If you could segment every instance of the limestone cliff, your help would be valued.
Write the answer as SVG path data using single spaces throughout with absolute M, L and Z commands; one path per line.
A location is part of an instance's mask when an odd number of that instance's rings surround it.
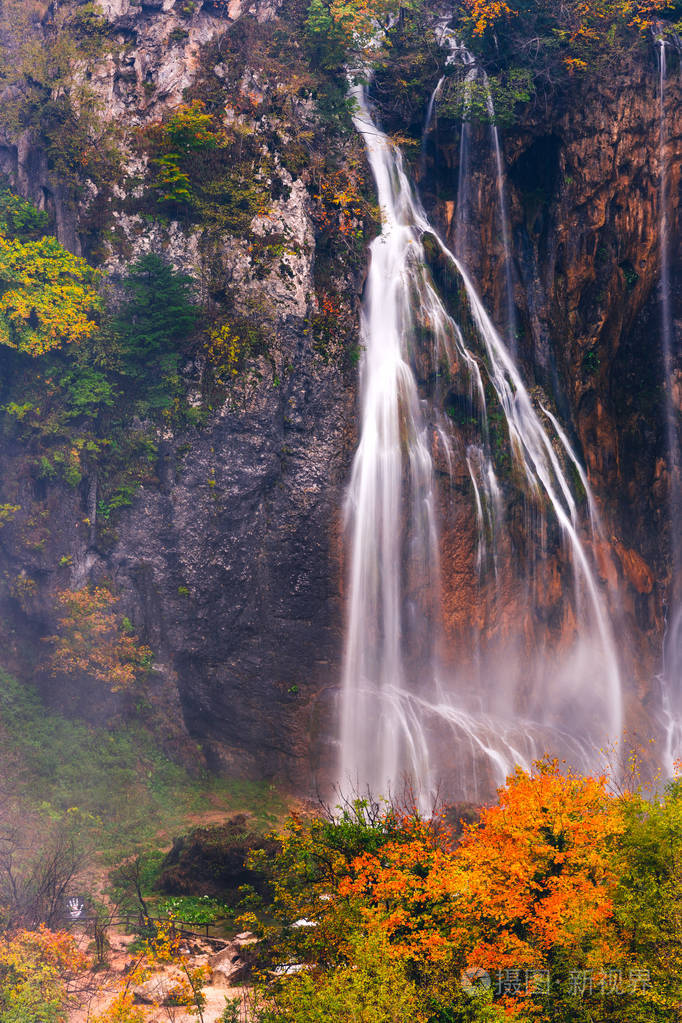
M 20 509 L 0 537 L 5 664 L 39 682 L 48 701 L 96 720 L 111 714 L 120 700 L 94 695 L 87 683 L 52 677 L 40 665 L 41 637 L 55 633 L 57 591 L 110 578 L 136 630 L 155 651 L 151 691 L 168 749 L 196 759 L 198 742 L 209 765 L 309 784 L 311 742 L 338 674 L 343 616 L 338 568 L 341 509 L 355 429 L 352 342 L 361 264 L 321 250 L 308 169 L 289 170 L 298 132 L 310 139 L 331 129 L 320 122 L 315 102 L 287 88 L 277 115 L 270 102 L 283 88 L 282 69 L 264 54 L 279 26 L 273 6 L 262 2 L 243 12 L 238 4 L 128 3 L 103 3 L 108 35 L 104 51 L 84 73 L 102 102 L 104 117 L 125 126 L 123 169 L 107 208 L 107 242 L 84 227 L 97 196 L 94 189 L 75 203 L 65 198 L 35 131 L 5 141 L 3 167 L 17 189 L 41 205 L 56 206 L 59 239 L 74 251 L 100 250 L 104 272 L 113 288 L 137 256 L 153 250 L 192 277 L 201 300 L 256 321 L 264 341 L 197 429 L 153 429 L 156 454 L 147 480 L 111 528 L 98 519 L 97 473 L 93 470 L 75 489 L 57 481 L 36 480 L 29 441 L 7 435 L 0 454 L 3 499 Z M 280 193 L 240 234 L 140 215 L 127 203 L 149 166 L 135 146 L 135 126 L 159 121 L 192 88 L 225 94 L 225 116 L 258 146 Z M 332 339 L 320 311 L 320 294 L 340 294 L 336 316 L 348 318 Z M 185 367 L 190 403 L 203 404 L 201 358 Z M 342 139 L 332 144 L 342 155 L 356 144 Z M 244 32 L 231 51 L 230 32 Z

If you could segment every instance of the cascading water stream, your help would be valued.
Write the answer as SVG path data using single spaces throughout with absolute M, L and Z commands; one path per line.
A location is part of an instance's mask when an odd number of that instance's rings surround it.
M 359 106 L 353 121 L 365 142 L 382 212 L 382 232 L 372 243 L 362 314 L 361 435 L 353 466 L 346 511 L 352 546 L 349 580 L 347 637 L 342 692 L 340 785 L 365 787 L 384 794 L 406 774 L 418 787 L 425 802 L 448 774 L 450 794 L 473 797 L 501 782 L 517 763 L 526 766 L 546 749 L 552 749 L 586 770 L 595 763 L 595 744 L 619 738 L 622 720 L 620 679 L 609 619 L 579 534 L 578 510 L 557 454 L 508 351 L 487 314 L 464 266 L 437 234 L 410 187 L 399 151 L 372 121 L 364 87 L 355 85 L 350 92 Z M 493 544 L 502 514 L 502 496 L 488 451 L 488 416 L 482 366 L 504 415 L 512 457 L 534 499 L 546 503 L 557 521 L 573 571 L 575 605 L 583 608 L 580 628 L 565 659 L 565 670 L 541 681 L 529 677 L 517 692 L 502 662 L 492 677 L 465 679 L 442 666 L 438 653 L 441 601 L 437 495 L 431 450 L 445 446 L 449 475 L 456 454 L 436 409 L 420 397 L 412 366 L 425 330 L 433 336 L 432 365 L 442 359 L 467 374 L 470 400 L 478 412 L 483 440 L 464 455 L 472 480 L 480 529 L 487 530 Z M 445 307 L 432 282 L 422 241 L 430 235 L 463 284 L 481 350 L 474 353 Z M 592 672 L 588 678 L 575 677 L 586 657 Z M 558 439 L 571 461 L 578 464 L 564 436 Z
M 489 81 L 484 69 L 476 64 L 474 56 L 457 39 L 453 32 L 446 27 L 441 31 L 440 42 L 451 50 L 446 61 L 447 66 L 459 65 L 464 68 L 465 73 L 462 85 L 464 95 L 463 116 L 461 128 L 457 218 L 458 222 L 458 235 L 462 235 L 462 245 L 458 244 L 457 256 L 466 262 L 468 241 L 467 232 L 471 230 L 471 221 L 473 217 L 473 205 L 465 184 L 471 179 L 470 158 L 472 129 L 469 118 L 471 106 L 471 94 L 475 83 L 481 83 L 490 125 L 490 141 L 495 164 L 496 184 L 505 276 L 506 338 L 510 350 L 515 356 L 517 345 L 516 339 L 517 329 L 512 267 L 511 235 L 506 184 L 500 139 Z M 442 90 L 442 78 L 432 96 L 431 106 Z
M 422 152 L 424 149 L 426 140 L 431 128 L 431 124 L 437 102 L 440 96 L 445 79 L 443 75 L 438 82 L 430 97 L 424 127 L 422 134 Z
M 511 244 L 508 205 L 504 170 L 498 129 L 496 124 L 492 98 L 486 77 L 489 114 L 491 119 L 491 134 L 495 159 L 497 178 L 497 184 L 504 255 L 505 285 L 507 312 L 507 339 L 511 353 L 515 356 L 517 349 L 517 330 L 512 271 Z
M 671 548 L 671 580 L 669 605 L 664 642 L 662 679 L 664 712 L 667 722 L 665 765 L 668 772 L 672 776 L 675 761 L 682 755 L 682 554 L 680 547 L 680 525 L 682 521 L 682 490 L 680 450 L 677 434 L 676 410 L 672 394 L 674 375 L 674 329 L 671 298 L 670 261 L 670 218 L 668 130 L 665 106 L 665 87 L 667 75 L 666 40 L 662 37 L 657 40 L 659 55 L 659 191 L 660 223 L 659 227 L 661 272 L 660 277 L 660 308 L 665 400 L 666 443 L 669 465 L 669 505 Z

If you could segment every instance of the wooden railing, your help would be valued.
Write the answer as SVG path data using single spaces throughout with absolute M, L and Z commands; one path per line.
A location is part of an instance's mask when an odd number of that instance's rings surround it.
M 217 929 L 222 922 L 199 924 L 175 919 L 134 916 L 121 916 L 112 918 L 106 921 L 105 927 L 123 926 L 132 931 L 141 931 L 147 926 L 169 926 L 172 933 L 192 937 L 200 937 L 206 940 L 224 945 L 228 944 L 229 940 L 223 936 L 209 934 L 211 929 Z M 86 926 L 95 924 L 98 919 L 94 917 L 82 916 L 75 919 L 66 921 L 67 926 Z

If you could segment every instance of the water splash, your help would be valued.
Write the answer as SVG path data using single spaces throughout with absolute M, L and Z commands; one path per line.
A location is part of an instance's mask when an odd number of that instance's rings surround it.
M 361 325 L 364 354 L 361 369 L 362 428 L 347 500 L 347 524 L 352 539 L 341 721 L 341 786 L 366 785 L 384 794 L 406 774 L 417 784 L 427 802 L 436 785 L 443 783 L 448 794 L 475 797 L 501 782 L 517 763 L 526 766 L 547 748 L 569 757 L 575 766 L 585 770 L 595 763 L 595 745 L 621 735 L 622 709 L 618 664 L 609 619 L 580 534 L 579 511 L 557 453 L 508 350 L 486 312 L 466 268 L 434 230 L 410 186 L 399 151 L 372 121 L 364 86 L 355 85 L 351 91 L 359 109 L 353 121 L 364 139 L 382 213 L 382 230 L 371 246 Z M 457 457 L 467 465 L 479 528 L 479 558 L 493 561 L 504 516 L 502 495 L 489 450 L 488 408 L 483 373 L 503 415 L 515 473 L 522 478 L 531 501 L 547 505 L 560 532 L 565 553 L 573 572 L 572 598 L 575 604 L 576 633 L 552 668 L 545 660 L 515 678 L 504 652 L 494 663 L 489 656 L 478 657 L 479 672 L 445 668 L 439 655 L 441 594 L 438 507 L 432 450 L 444 447 L 450 478 Z M 420 400 L 414 368 L 422 361 L 426 335 L 431 335 L 430 369 L 420 368 L 421 380 L 436 376 L 434 369 L 445 359 L 450 373 L 467 376 L 469 401 L 477 417 L 481 441 L 462 452 L 460 440 L 444 427 L 432 402 Z M 429 235 L 462 284 L 477 338 L 467 340 L 446 309 L 430 276 L 423 240 Z M 577 464 L 568 442 L 557 434 L 559 447 Z

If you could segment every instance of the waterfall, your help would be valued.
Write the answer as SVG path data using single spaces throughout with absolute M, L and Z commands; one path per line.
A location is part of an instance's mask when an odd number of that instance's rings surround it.
M 671 300 L 670 261 L 670 219 L 668 129 L 665 108 L 665 86 L 667 74 L 666 40 L 662 37 L 657 40 L 659 53 L 659 191 L 660 222 L 659 227 L 661 273 L 660 278 L 660 308 L 665 400 L 666 443 L 670 473 L 669 504 L 671 546 L 671 584 L 663 654 L 663 684 L 664 712 L 667 719 L 666 766 L 668 773 L 672 775 L 674 762 L 682 755 L 682 595 L 681 591 L 682 555 L 680 548 L 680 523 L 682 519 L 682 499 L 680 450 L 677 434 L 676 410 L 672 392 L 674 379 L 674 356 L 673 347 L 674 329 Z
M 381 232 L 372 243 L 362 311 L 361 432 L 347 497 L 346 520 L 351 547 L 346 644 L 341 697 L 340 784 L 385 794 L 407 775 L 420 791 L 424 806 L 440 783 L 449 796 L 476 798 L 488 794 L 518 763 L 526 767 L 547 749 L 566 757 L 574 766 L 588 771 L 597 761 L 595 745 L 619 739 L 622 723 L 620 675 L 609 617 L 580 534 L 585 526 L 555 446 L 577 470 L 590 502 L 588 481 L 555 419 L 536 410 L 507 346 L 492 323 L 463 262 L 448 247 L 428 219 L 409 182 L 400 152 L 372 120 L 365 87 L 356 84 L 350 91 L 358 107 L 353 120 L 365 143 L 382 217 Z M 506 527 L 502 485 L 495 472 L 490 442 L 488 388 L 493 394 L 506 431 L 512 476 L 521 480 L 529 501 L 547 507 L 572 570 L 565 597 L 576 623 L 562 653 L 537 651 L 537 663 L 530 666 L 507 649 L 484 651 L 474 625 L 472 649 L 462 650 L 462 665 L 447 664 L 441 654 L 441 538 L 434 456 L 442 451 L 450 479 L 459 461 L 470 479 L 479 539 L 477 566 L 481 573 L 487 560 L 496 577 L 498 536 Z M 440 378 L 436 368 L 444 363 L 451 377 L 464 377 L 480 440 L 465 446 L 437 407 L 442 394 L 423 398 L 424 381 Z M 466 336 L 448 312 L 432 278 L 423 242 L 431 237 L 441 257 L 459 280 L 476 337 Z M 504 592 L 493 584 L 496 614 L 504 612 Z M 424 337 L 432 339 L 425 354 Z
M 497 125 L 492 93 L 488 77 L 484 69 L 476 64 L 474 56 L 457 39 L 450 29 L 444 27 L 440 36 L 440 42 L 448 47 L 450 52 L 446 60 L 446 65 L 461 65 L 464 69 L 464 78 L 462 84 L 464 94 L 463 115 L 461 126 L 457 218 L 458 257 L 466 261 L 469 242 L 467 235 L 472 229 L 473 209 L 466 185 L 471 179 L 471 136 L 472 130 L 469 118 L 472 88 L 478 81 L 483 89 L 489 122 L 491 149 L 494 156 L 499 223 L 502 243 L 505 282 L 506 326 L 507 342 L 512 354 L 516 354 L 516 338 L 517 328 L 513 281 L 511 237 L 506 183 L 499 132 Z M 430 108 L 442 89 L 442 78 L 433 93 Z
M 361 86 L 350 90 L 361 109 L 354 122 L 364 137 L 382 211 L 382 231 L 370 247 L 370 262 L 360 329 L 364 351 L 361 367 L 362 428 L 348 495 L 347 514 L 353 523 L 352 553 L 341 732 L 342 777 L 384 793 L 398 781 L 402 769 L 422 781 L 429 775 L 429 750 L 417 714 L 411 704 L 405 661 L 410 628 L 418 643 L 433 628 L 434 607 L 419 608 L 419 591 L 437 598 L 434 588 L 438 561 L 435 522 L 432 464 L 416 382 L 408 361 L 408 343 L 415 329 L 410 288 L 418 274 L 412 249 L 415 239 L 411 198 L 400 160 L 390 158 L 387 139 L 371 124 Z M 405 590 L 413 580 L 415 594 L 409 610 L 413 621 L 406 621 Z
M 422 138 L 421 147 L 423 152 L 430 129 L 433 116 L 437 101 L 439 99 L 446 76 L 441 76 L 437 84 L 430 97 L 424 127 L 422 134 Z
M 486 79 L 487 95 L 489 112 L 491 120 L 490 127 L 495 158 L 497 181 L 497 185 L 504 256 L 505 284 L 507 315 L 507 338 L 511 353 L 516 356 L 517 346 L 516 336 L 517 330 L 512 271 L 511 240 L 510 234 L 509 213 L 506 192 L 506 182 L 504 170 L 498 129 L 496 123 L 491 93 Z

